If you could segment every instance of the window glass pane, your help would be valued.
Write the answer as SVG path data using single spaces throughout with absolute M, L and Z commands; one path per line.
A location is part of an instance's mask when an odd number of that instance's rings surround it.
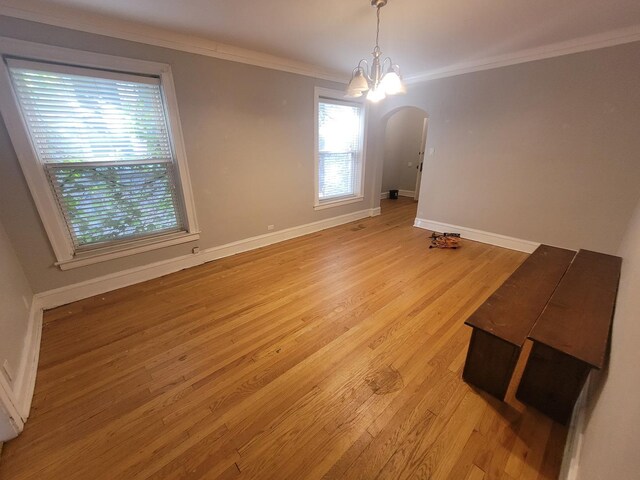
M 105 78 L 101 78 L 18 67 L 10 68 L 15 89 L 38 156 L 43 163 L 58 162 L 124 161 L 171 158 L 171 149 L 166 125 L 160 85 Z
M 348 105 L 324 102 L 320 101 L 318 110 L 319 114 L 318 123 L 318 164 L 318 184 L 319 200 L 337 197 L 353 195 L 357 194 L 362 145 L 362 107 L 358 105 Z
M 319 170 L 318 175 L 320 187 L 319 192 L 320 199 L 352 195 L 354 194 L 354 155 L 351 153 L 323 153 L 322 151 L 319 155 Z
M 17 97 L 38 157 L 44 166 L 75 248 L 97 246 L 105 243 L 184 230 L 179 199 L 175 187 L 175 168 L 159 79 L 132 75 L 95 71 L 95 77 L 91 76 L 92 70 L 70 67 L 68 73 L 63 67 L 52 66 L 49 72 L 46 63 L 17 61 L 8 64 Z
M 146 235 L 179 230 L 179 224 L 176 214 L 174 193 L 171 180 L 171 163 L 166 163 L 102 166 L 80 166 L 73 164 L 48 168 L 48 174 L 56 193 L 76 247 L 117 239 L 129 239 Z

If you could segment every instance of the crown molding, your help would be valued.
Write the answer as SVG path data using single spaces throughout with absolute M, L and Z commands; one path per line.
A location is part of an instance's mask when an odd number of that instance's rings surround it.
M 314 65 L 206 39 L 140 23 L 114 19 L 98 15 L 75 12 L 71 9 L 62 10 L 58 7 L 41 5 L 29 5 L 28 0 L 21 0 L 18 6 L 0 3 L 0 15 L 126 40 L 267 68 L 347 84 L 348 76 L 339 72 Z M 445 67 L 405 76 L 405 83 L 414 84 L 430 80 L 497 68 L 576 53 L 633 42 L 640 41 L 640 25 L 630 27 L 511 53 L 452 65 Z
M 204 38 L 180 33 L 166 29 L 123 20 L 118 20 L 91 14 L 82 14 L 42 5 L 30 8 L 22 1 L 19 7 L 0 3 L 0 15 L 17 18 L 80 31 L 192 53 L 240 63 L 342 83 L 348 82 L 348 76 L 322 67 L 252 50 L 221 43 Z
M 628 43 L 640 41 L 640 25 L 612 31 L 604 33 L 556 43 L 503 55 L 491 57 L 474 61 L 465 62 L 405 77 L 405 83 L 413 84 L 431 80 L 502 67 L 576 53 Z

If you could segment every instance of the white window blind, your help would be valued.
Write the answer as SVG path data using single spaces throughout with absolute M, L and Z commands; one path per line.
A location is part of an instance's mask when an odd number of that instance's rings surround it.
M 362 105 L 324 98 L 320 98 L 318 104 L 318 197 L 319 201 L 359 195 L 360 190 L 362 163 L 363 137 L 363 109 Z
M 46 172 L 76 251 L 114 242 L 185 230 L 182 211 L 181 197 L 176 187 L 176 170 L 159 78 L 13 59 L 7 59 L 15 92 L 36 154 Z

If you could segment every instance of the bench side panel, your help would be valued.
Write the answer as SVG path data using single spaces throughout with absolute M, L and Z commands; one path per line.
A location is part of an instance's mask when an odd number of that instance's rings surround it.
M 491 394 L 497 398 L 504 400 L 508 387 L 520 354 L 520 348 L 482 331 L 474 329 L 471 338 L 462 376 L 465 381 Z

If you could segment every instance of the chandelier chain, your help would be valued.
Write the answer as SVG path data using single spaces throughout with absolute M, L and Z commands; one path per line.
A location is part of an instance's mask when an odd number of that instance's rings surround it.
M 376 38 L 376 49 L 379 49 L 379 40 L 380 22 L 380 11 L 381 7 L 379 6 L 377 6 L 377 19 Z

